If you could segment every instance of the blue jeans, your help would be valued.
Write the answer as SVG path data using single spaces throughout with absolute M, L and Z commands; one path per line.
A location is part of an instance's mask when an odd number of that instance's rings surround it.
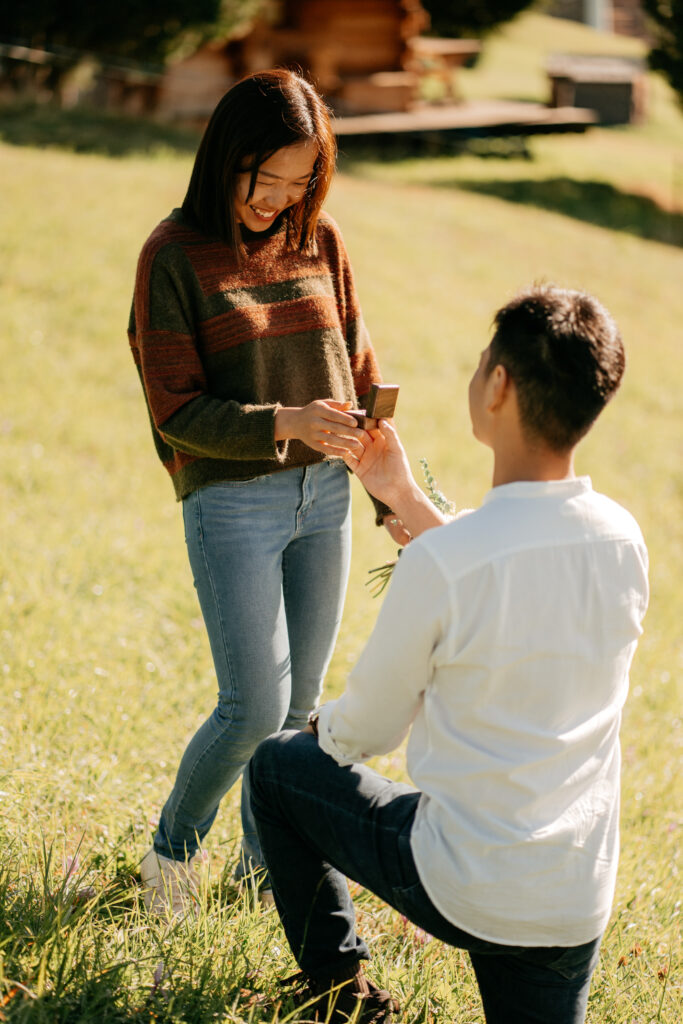
M 182 501 L 186 542 L 218 680 L 218 706 L 192 738 L 182 758 L 171 794 L 164 806 L 154 844 L 159 854 L 178 860 L 193 855 L 215 819 L 220 800 L 239 777 L 260 740 L 284 727 L 300 729 L 317 703 L 340 623 L 350 560 L 350 476 L 341 460 L 278 472 L 251 480 L 213 484 L 192 493 Z M 238 875 L 263 866 L 245 782 L 242 803 L 243 842 Z
M 323 980 L 369 956 L 366 944 L 356 935 L 354 911 L 345 875 L 379 896 L 421 928 L 447 944 L 468 950 L 477 979 L 488 1024 L 581 1024 L 584 1020 L 590 982 L 598 957 L 600 938 L 577 947 L 512 947 L 479 939 L 454 926 L 436 910 L 420 883 L 409 840 L 420 793 L 412 787 L 385 779 L 364 765 L 341 767 L 320 749 L 312 733 L 283 732 L 262 742 L 250 763 L 252 806 L 278 909 L 290 947 L 304 973 Z

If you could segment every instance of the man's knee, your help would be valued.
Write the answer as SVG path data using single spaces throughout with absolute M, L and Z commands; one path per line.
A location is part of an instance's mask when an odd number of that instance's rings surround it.
M 281 752 L 285 746 L 287 738 L 291 733 L 291 730 L 276 731 L 259 742 L 252 757 L 252 764 L 259 763 L 269 764 L 274 759 L 279 758 Z
M 267 785 L 269 781 L 275 780 L 284 769 L 283 766 L 287 759 L 290 742 L 299 734 L 294 730 L 285 730 L 275 733 L 262 740 L 258 745 L 251 758 L 248 765 L 249 777 L 252 793 L 257 792 L 262 785 Z

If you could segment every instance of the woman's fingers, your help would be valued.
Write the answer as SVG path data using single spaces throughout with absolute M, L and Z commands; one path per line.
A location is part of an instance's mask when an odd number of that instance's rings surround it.
M 333 451 L 338 454 L 348 451 L 355 452 L 361 457 L 363 450 L 362 440 L 359 437 L 347 435 L 329 429 L 323 428 L 318 438 L 318 443 L 327 451 Z
M 359 430 L 358 424 L 355 418 L 347 412 L 351 407 L 351 402 L 339 402 L 332 400 L 325 400 L 317 404 L 324 408 L 323 416 L 332 422 L 342 425 L 351 429 Z
M 379 441 L 379 448 L 375 450 L 375 454 L 384 450 L 386 443 L 384 438 L 379 430 L 372 430 L 372 436 L 358 425 L 354 417 L 347 413 L 351 403 L 328 399 L 315 401 L 296 410 L 297 428 L 293 435 L 299 438 L 310 447 L 326 454 L 344 457 L 347 452 L 355 455 L 359 460 L 364 458 L 364 451 L 374 450 Z M 396 441 L 397 450 L 401 451 L 400 442 Z M 382 419 L 381 424 L 389 423 Z
M 359 428 L 355 419 L 345 414 L 344 409 L 349 407 L 350 403 L 345 403 L 328 401 L 311 403 L 312 410 L 312 425 L 315 439 L 328 453 L 341 454 L 347 450 L 353 451 L 362 449 L 362 437 L 365 432 Z

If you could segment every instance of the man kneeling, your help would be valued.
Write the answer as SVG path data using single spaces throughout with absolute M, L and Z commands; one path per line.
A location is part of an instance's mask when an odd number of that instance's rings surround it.
M 417 486 L 394 428 L 387 420 L 365 438 L 362 459 L 346 459 L 369 491 L 390 505 L 414 539 L 403 552 L 370 638 L 339 699 L 323 705 L 307 731 L 280 733 L 261 744 L 250 764 L 253 809 L 277 907 L 290 945 L 325 1021 L 331 1005 L 324 994 L 333 988 L 332 1020 L 388 1021 L 398 1007 L 392 997 L 365 978 L 359 964 L 370 955 L 357 930 L 345 875 L 365 886 L 431 935 L 470 954 L 489 1024 L 579 1024 L 584 1020 L 589 986 L 613 898 L 618 852 L 620 714 L 628 689 L 628 674 L 647 603 L 647 553 L 639 528 L 627 511 L 592 489 L 590 478 L 574 476 L 574 449 L 620 384 L 624 363 L 621 339 L 610 314 L 589 295 L 550 287 L 526 290 L 496 314 L 493 337 L 469 385 L 469 404 L 474 435 L 494 453 L 493 485 L 479 509 L 447 523 Z M 385 779 L 361 763 L 396 748 L 410 730 L 406 765 L 416 788 Z

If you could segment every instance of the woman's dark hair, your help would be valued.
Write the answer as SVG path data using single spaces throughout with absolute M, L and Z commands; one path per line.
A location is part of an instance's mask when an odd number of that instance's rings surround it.
M 255 73 L 236 83 L 220 100 L 209 121 L 198 150 L 182 211 L 195 222 L 204 234 L 224 240 L 240 256 L 244 252 L 235 211 L 235 193 L 239 174 L 250 170 L 251 178 L 248 199 L 252 197 L 259 166 L 279 149 L 309 140 L 317 142 L 318 150 L 311 179 L 301 200 L 285 212 L 288 244 L 303 251 L 315 252 L 315 231 L 320 211 L 330 186 L 336 160 L 336 145 L 327 107 L 313 86 L 298 74 L 283 68 Z
M 487 370 L 491 372 L 496 365 L 502 365 L 514 382 L 517 393 L 521 423 L 530 441 L 536 439 L 556 451 L 568 451 L 582 438 L 620 384 L 625 364 L 623 344 L 616 324 L 607 310 L 592 295 L 548 285 L 538 285 L 522 292 L 496 314 Z

